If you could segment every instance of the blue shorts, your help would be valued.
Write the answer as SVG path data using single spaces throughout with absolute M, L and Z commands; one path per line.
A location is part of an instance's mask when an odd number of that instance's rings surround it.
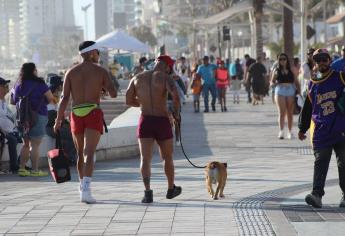
M 275 95 L 290 97 L 294 97 L 296 92 L 296 90 L 295 85 L 291 83 L 292 84 L 287 84 L 281 85 L 283 84 L 277 84 L 275 88 Z
M 35 125 L 29 130 L 28 135 L 29 139 L 32 138 L 42 138 L 46 133 L 46 126 L 48 122 L 48 118 L 47 116 L 39 115 L 38 113 L 37 118 L 37 120 Z

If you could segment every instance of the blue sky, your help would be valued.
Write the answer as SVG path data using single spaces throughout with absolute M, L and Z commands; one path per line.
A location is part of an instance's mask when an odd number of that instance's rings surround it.
M 83 27 L 84 31 L 85 29 L 85 17 L 84 13 L 81 9 L 82 6 L 86 6 L 90 3 L 93 5 L 87 10 L 88 30 L 88 38 L 87 36 L 86 40 L 95 40 L 94 18 L 94 0 L 73 0 L 74 4 L 74 10 L 76 25 Z

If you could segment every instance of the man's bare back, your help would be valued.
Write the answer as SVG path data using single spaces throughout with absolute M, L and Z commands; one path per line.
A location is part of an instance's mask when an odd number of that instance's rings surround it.
M 105 69 L 98 65 L 90 62 L 84 62 L 77 65 L 70 70 L 66 75 L 66 81 L 67 85 L 63 88 L 69 90 L 72 96 L 72 106 L 85 103 L 92 103 L 99 104 L 101 95 L 102 88 L 106 88 L 112 96 L 116 96 L 116 91 L 112 83 L 108 73 Z
M 170 117 L 167 109 L 167 93 L 169 92 L 176 98 L 175 101 L 177 108 L 179 104 L 178 96 L 174 82 L 167 74 L 160 71 L 146 71 L 135 76 L 130 83 L 126 96 L 128 105 L 134 105 L 139 106 L 140 105 L 143 115 L 159 116 Z

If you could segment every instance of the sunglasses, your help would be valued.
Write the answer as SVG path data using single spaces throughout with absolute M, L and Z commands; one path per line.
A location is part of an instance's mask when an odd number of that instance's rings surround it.
M 279 61 L 286 61 L 288 59 L 284 57 L 281 58 L 279 58 Z
M 317 62 L 318 64 L 322 62 L 327 63 L 329 59 L 330 58 L 324 57 L 319 57 L 321 58 L 316 58 L 315 60 L 316 64 Z

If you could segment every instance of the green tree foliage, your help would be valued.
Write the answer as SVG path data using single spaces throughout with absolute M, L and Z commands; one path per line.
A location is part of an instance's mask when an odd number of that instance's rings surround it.
M 152 30 L 150 27 L 143 25 L 142 25 L 138 27 L 133 27 L 130 31 L 130 35 L 134 36 L 135 37 L 139 40 L 145 43 L 147 43 L 152 47 L 156 45 L 157 45 L 157 40 L 155 36 L 152 32 Z
M 283 45 L 283 39 L 282 39 L 278 42 L 280 43 L 272 42 L 268 43 L 266 46 L 271 52 L 272 58 L 275 59 L 279 53 L 284 52 Z M 294 43 L 293 48 L 293 55 L 298 55 L 300 47 L 300 44 L 298 43 Z

